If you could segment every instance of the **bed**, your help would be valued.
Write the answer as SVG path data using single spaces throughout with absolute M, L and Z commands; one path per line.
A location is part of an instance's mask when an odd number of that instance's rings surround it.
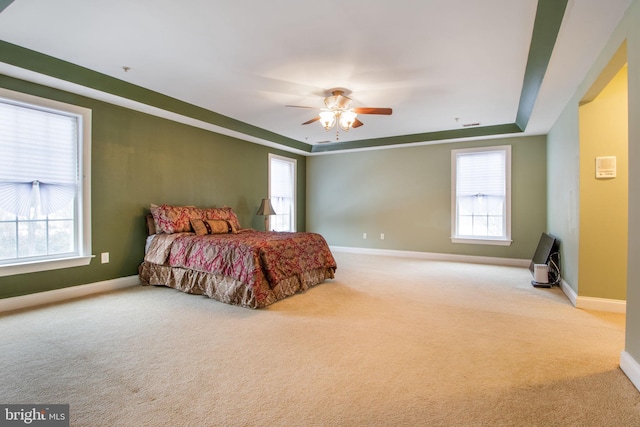
M 188 206 L 152 205 L 150 214 L 147 218 L 148 237 L 146 242 L 144 259 L 139 268 L 139 276 L 143 285 L 167 286 L 188 293 L 207 296 L 221 302 L 251 308 L 262 308 L 330 279 L 334 278 L 337 265 L 325 240 L 320 234 L 305 232 L 265 232 L 241 228 L 236 215 L 231 208 L 200 208 Z

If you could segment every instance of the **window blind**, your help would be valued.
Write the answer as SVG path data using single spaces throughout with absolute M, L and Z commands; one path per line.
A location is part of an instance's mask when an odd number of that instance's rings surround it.
M 77 192 L 79 179 L 78 166 L 78 146 L 79 118 L 73 115 L 37 108 L 0 99 L 0 173 L 0 209 L 24 217 L 36 215 L 48 215 L 67 206 Z
M 292 162 L 279 160 L 280 159 L 273 158 L 271 162 L 271 198 L 293 198 L 293 189 L 291 185 L 293 181 L 294 167 Z
M 456 189 L 458 197 L 472 196 L 479 195 L 504 197 L 506 193 L 505 182 L 505 173 L 506 155 L 504 151 L 488 152 L 480 152 L 460 154 L 457 155 L 456 180 Z
M 290 159 L 283 158 L 279 158 L 275 156 L 270 156 L 270 198 L 276 214 L 276 215 L 270 218 L 273 229 L 277 231 L 295 231 L 294 217 L 295 211 L 295 161 Z

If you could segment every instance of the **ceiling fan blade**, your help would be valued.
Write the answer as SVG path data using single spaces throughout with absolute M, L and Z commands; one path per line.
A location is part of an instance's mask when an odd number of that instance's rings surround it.
M 318 116 L 314 118 L 307 121 L 301 124 L 304 125 L 305 125 L 313 123 L 319 120 L 320 120 L 320 116 Z
M 358 114 L 370 114 L 387 115 L 391 115 L 392 113 L 392 109 L 390 108 L 375 108 L 361 107 L 359 108 L 355 108 L 352 110 Z
M 363 123 L 359 120 L 356 118 L 354 121 L 353 126 L 352 124 L 351 128 L 356 128 L 361 126 L 365 123 Z
M 315 107 L 304 106 L 294 105 L 285 105 L 285 107 L 299 108 L 314 109 L 318 109 Z

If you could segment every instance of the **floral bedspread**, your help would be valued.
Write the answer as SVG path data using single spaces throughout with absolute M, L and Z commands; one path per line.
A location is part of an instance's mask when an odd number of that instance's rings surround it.
M 301 276 L 310 271 L 320 269 L 336 270 L 336 262 L 325 240 L 320 234 L 303 232 L 262 232 L 251 230 L 243 230 L 237 234 L 216 234 L 197 236 L 192 233 L 159 234 L 154 237 L 145 256 L 145 262 L 212 273 L 233 278 L 252 287 L 258 287 L 265 279 L 272 288 L 283 280 L 296 276 Z

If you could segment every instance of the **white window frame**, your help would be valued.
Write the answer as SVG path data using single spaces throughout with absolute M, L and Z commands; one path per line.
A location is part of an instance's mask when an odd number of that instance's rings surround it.
M 21 103 L 31 105 L 41 109 L 59 111 L 79 117 L 78 142 L 78 158 L 79 176 L 78 205 L 76 216 L 77 238 L 76 243 L 78 250 L 76 255 L 49 256 L 45 259 L 37 260 L 30 259 L 23 262 L 18 261 L 14 263 L 0 265 L 0 277 L 88 265 L 92 259 L 91 236 L 91 135 L 92 110 L 86 108 L 60 102 L 31 95 L 0 88 L 0 97 L 13 103 Z
M 268 175 L 268 183 L 269 181 L 268 190 L 269 198 L 272 199 L 271 178 L 272 160 L 276 159 L 280 161 L 291 163 L 293 166 L 293 211 L 290 220 L 290 225 L 291 231 L 296 231 L 297 199 L 297 160 L 292 158 L 282 156 L 271 153 L 269 153 L 268 160 L 269 158 Z M 274 204 L 274 209 L 277 215 L 278 213 L 278 209 Z M 269 220 L 269 227 L 271 227 L 271 224 Z
M 504 145 L 502 146 L 479 147 L 473 148 L 457 149 L 451 150 L 451 171 L 452 175 L 451 182 L 451 213 L 451 239 L 452 243 L 495 245 L 508 246 L 512 243 L 511 236 L 511 145 Z M 477 236 L 462 236 L 458 234 L 458 214 L 457 191 L 457 161 L 458 155 L 463 154 L 476 153 L 479 152 L 505 152 L 505 199 L 503 215 L 504 215 L 504 235 L 499 237 Z

